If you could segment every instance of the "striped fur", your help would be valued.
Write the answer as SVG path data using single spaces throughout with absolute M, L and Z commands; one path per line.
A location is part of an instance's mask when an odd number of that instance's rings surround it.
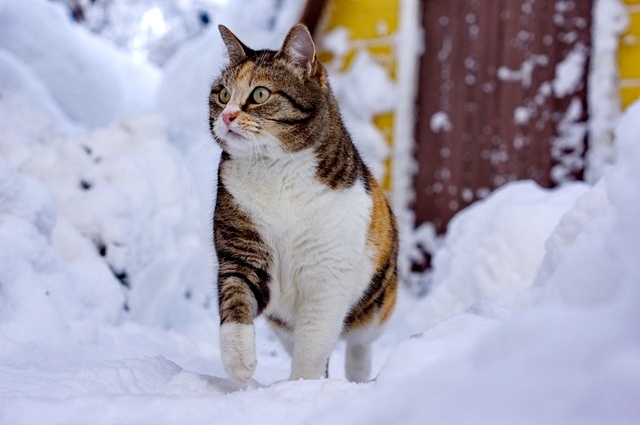
M 264 313 L 292 359 L 291 379 L 324 377 L 329 354 L 340 336 L 347 341 L 346 376 L 353 381 L 363 381 L 369 378 L 372 344 L 391 314 L 396 301 L 398 236 L 394 217 L 380 186 L 367 169 L 344 126 L 324 68 L 315 58 L 315 48 L 306 27 L 298 25 L 291 29 L 279 51 L 253 50 L 244 45 L 225 27 L 219 27 L 228 50 L 230 63 L 212 86 L 210 97 L 210 126 L 213 137 L 223 150 L 218 177 L 218 188 L 214 220 L 214 240 L 219 264 L 218 295 L 221 326 L 221 350 L 224 367 L 232 378 L 242 381 L 250 379 L 256 365 L 252 319 Z

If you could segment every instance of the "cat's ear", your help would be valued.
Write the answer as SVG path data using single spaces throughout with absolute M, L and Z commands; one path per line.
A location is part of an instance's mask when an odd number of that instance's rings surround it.
M 310 33 L 305 25 L 301 24 L 295 24 L 289 31 L 277 56 L 286 57 L 290 62 L 304 70 L 307 77 L 311 76 L 315 74 L 317 61 L 316 56 L 316 50 Z
M 245 58 L 252 50 L 242 43 L 227 27 L 223 25 L 219 25 L 218 28 L 220 32 L 222 38 L 226 46 L 228 51 L 228 55 L 231 63 L 237 62 Z

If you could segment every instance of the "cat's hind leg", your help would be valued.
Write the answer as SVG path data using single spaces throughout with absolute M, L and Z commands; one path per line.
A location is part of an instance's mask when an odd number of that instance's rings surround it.
M 345 365 L 345 376 L 350 381 L 359 383 L 367 381 L 369 378 L 371 370 L 371 343 L 355 343 L 347 342 Z
M 346 349 L 345 368 L 345 376 L 349 381 L 361 383 L 367 381 L 370 377 L 372 361 L 372 342 L 380 335 L 381 331 L 380 327 L 374 324 L 370 324 L 366 327 L 350 331 L 344 335 L 347 345 Z

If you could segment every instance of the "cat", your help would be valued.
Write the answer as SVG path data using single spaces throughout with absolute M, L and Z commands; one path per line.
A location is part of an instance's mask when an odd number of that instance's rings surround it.
M 371 366 L 371 344 L 380 334 L 394 308 L 397 295 L 398 230 L 394 216 L 380 186 L 363 162 L 344 125 L 324 67 L 316 58 L 315 47 L 308 29 L 300 23 L 290 29 L 279 51 L 253 50 L 245 45 L 226 26 L 218 26 L 228 52 L 229 63 L 212 86 L 210 94 L 210 131 L 222 150 L 214 215 L 214 243 L 219 265 L 217 286 L 220 321 L 221 360 L 228 376 L 243 383 L 252 377 L 256 366 L 254 319 L 263 313 L 292 359 L 290 379 L 314 379 L 328 376 L 328 359 L 335 344 L 341 336 L 347 341 L 345 373 L 349 381 L 364 382 L 369 378 Z

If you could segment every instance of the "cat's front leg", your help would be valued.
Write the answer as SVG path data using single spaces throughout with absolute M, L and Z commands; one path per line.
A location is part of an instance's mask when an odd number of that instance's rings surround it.
M 257 362 L 255 352 L 255 333 L 253 324 L 235 323 L 225 323 L 220 327 L 220 333 L 221 359 L 225 370 L 232 379 L 241 382 L 247 382 L 253 375 Z
M 239 277 L 221 275 L 219 283 L 219 305 L 221 322 L 220 333 L 220 339 L 221 359 L 225 370 L 232 379 L 241 382 L 245 382 L 251 378 L 255 370 L 256 365 L 255 344 L 255 334 L 253 320 L 256 314 L 256 302 L 253 294 L 245 281 Z
M 220 338 L 221 358 L 225 371 L 235 380 L 244 382 L 251 378 L 256 366 L 255 341 L 253 319 L 263 311 L 269 302 L 270 292 L 269 287 L 270 277 L 269 273 L 270 259 L 269 249 L 264 243 L 250 218 L 240 210 L 236 202 L 224 185 L 220 177 L 219 182 L 214 221 L 214 239 L 219 266 L 218 275 L 218 297 L 220 320 Z M 224 160 L 219 167 L 223 168 Z

